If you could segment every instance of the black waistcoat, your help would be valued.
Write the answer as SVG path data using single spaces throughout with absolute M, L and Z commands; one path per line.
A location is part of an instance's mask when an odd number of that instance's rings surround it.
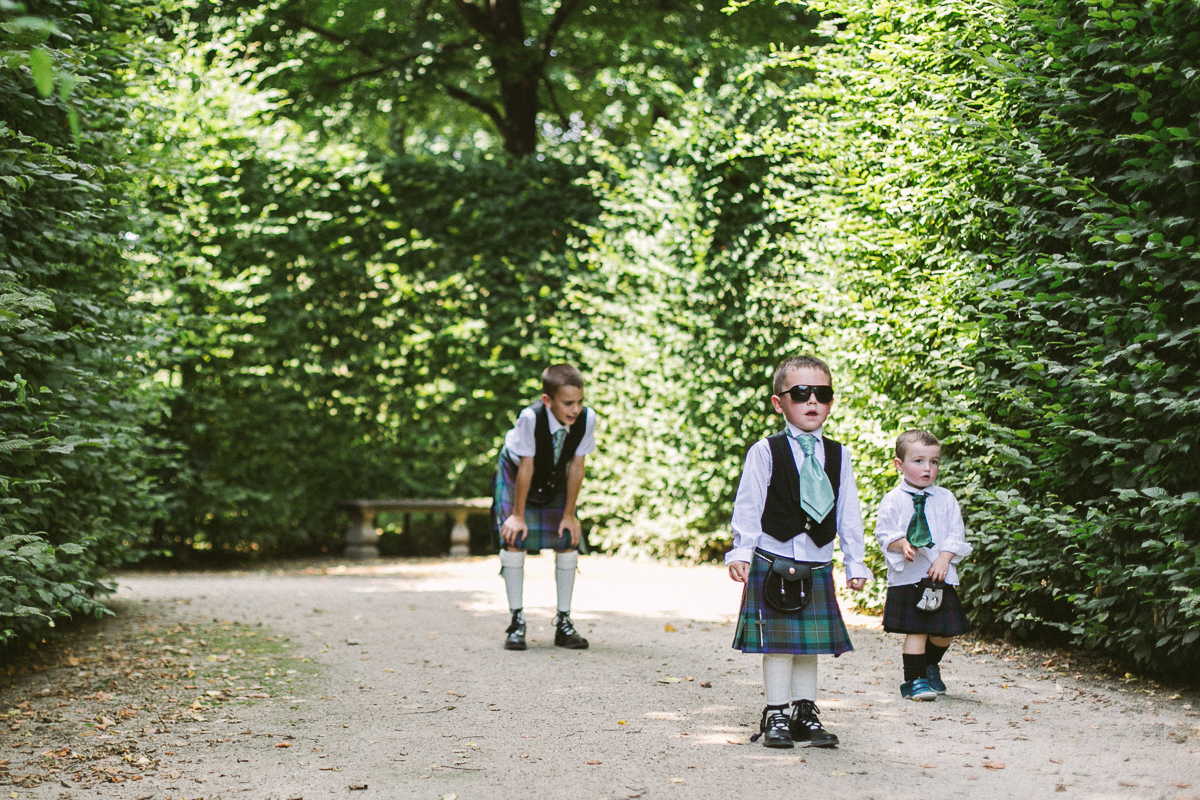
M 542 402 L 538 401 L 530 407 L 535 411 L 535 442 L 534 471 L 526 503 L 531 506 L 544 506 L 554 501 L 560 486 L 564 485 L 567 466 L 573 458 L 586 430 L 588 409 L 584 409 L 566 434 L 558 461 L 554 461 L 553 439 L 549 426 L 549 413 Z
M 799 474 L 786 431 L 767 437 L 772 457 L 772 473 L 760 522 L 765 533 L 780 541 L 788 541 L 801 534 L 806 534 L 820 548 L 832 541 L 836 534 L 837 501 L 840 489 L 841 445 L 832 439 L 823 438 L 825 457 L 824 469 L 834 491 L 835 505 L 822 521 L 816 522 L 801 506 Z

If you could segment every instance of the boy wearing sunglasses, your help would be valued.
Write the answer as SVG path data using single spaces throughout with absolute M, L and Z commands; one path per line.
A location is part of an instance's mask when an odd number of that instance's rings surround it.
M 959 582 L 954 564 L 971 554 L 973 547 L 965 540 L 965 529 L 959 505 L 952 492 L 935 485 L 940 465 L 941 445 L 931 433 L 919 429 L 903 432 L 896 441 L 894 465 L 901 474 L 901 483 L 882 498 L 874 531 L 888 564 L 888 585 L 883 621 L 886 632 L 905 634 L 902 657 L 904 681 L 900 686 L 902 698 L 928 702 L 947 691 L 940 672 L 940 662 L 954 637 L 970 632 L 970 625 L 954 588 Z
M 849 587 L 858 592 L 873 575 L 864 564 L 863 526 L 849 450 L 823 435 L 823 425 L 829 415 L 834 397 L 830 368 L 812 355 L 784 360 L 774 375 L 772 405 L 785 418 L 785 429 L 754 444 L 749 450 L 735 500 L 732 525 L 735 540 L 725 560 L 732 580 L 746 583 L 733 646 L 745 653 L 762 653 L 765 701 L 758 736 L 768 748 L 836 747 L 839 738 L 823 729 L 816 704 L 817 654 L 839 655 L 853 649 L 836 600 L 832 568 L 833 540 L 839 538 Z

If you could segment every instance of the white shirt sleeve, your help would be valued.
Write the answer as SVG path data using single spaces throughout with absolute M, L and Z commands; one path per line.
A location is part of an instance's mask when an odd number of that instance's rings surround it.
M 873 579 L 873 573 L 865 564 L 865 551 L 864 530 L 859 499 L 852 464 L 852 457 L 849 449 L 843 446 L 839 483 L 839 491 L 837 509 L 838 533 L 847 580 L 858 578 L 869 580 Z
M 949 552 L 953 554 L 952 564 L 960 562 L 973 551 L 973 546 L 965 540 L 965 527 L 962 517 L 960 505 L 952 493 L 947 490 L 943 490 L 938 494 L 944 494 L 943 507 L 941 515 L 944 526 L 944 539 L 938 542 L 939 552 Z
M 732 549 L 726 553 L 725 560 L 726 565 L 736 562 L 751 562 L 754 551 L 763 535 L 761 520 L 768 485 L 771 477 L 772 467 L 769 445 L 765 440 L 759 440 L 749 449 L 736 495 L 731 525 L 734 536 Z
M 535 432 L 536 418 L 535 412 L 527 407 L 520 413 L 513 428 L 506 437 L 505 443 L 508 450 L 517 457 L 533 457 L 536 452 Z
M 895 541 L 906 538 L 907 532 L 907 525 L 912 515 L 911 508 L 905 509 L 905 503 L 911 506 L 910 495 L 897 488 L 886 494 L 882 500 L 878 511 L 875 532 L 875 536 L 880 546 L 889 569 L 897 573 L 903 572 L 907 563 L 902 553 L 889 551 L 888 546 Z

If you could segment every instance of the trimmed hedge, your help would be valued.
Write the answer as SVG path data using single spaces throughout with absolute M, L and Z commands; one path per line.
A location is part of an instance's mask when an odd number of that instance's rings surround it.
M 143 429 L 159 409 L 157 393 L 145 385 L 145 357 L 157 335 L 143 309 L 129 301 L 139 283 L 138 270 L 127 256 L 133 224 L 126 201 L 131 192 L 124 124 L 137 103 L 128 96 L 123 75 L 132 62 L 124 46 L 140 15 L 141 3 L 44 1 L 30 4 L 25 17 L 10 3 L 0 9 L 0 150 L 0 505 L 0 643 L 37 632 L 54 620 L 78 614 L 103 614 L 95 596 L 110 589 L 101 579 L 106 570 L 140 557 L 161 504 L 148 474 L 163 456 Z

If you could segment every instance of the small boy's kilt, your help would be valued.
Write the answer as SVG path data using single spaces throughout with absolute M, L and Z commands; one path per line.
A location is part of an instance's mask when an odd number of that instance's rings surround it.
M 883 629 L 889 633 L 928 634 L 943 637 L 952 637 L 970 633 L 971 627 L 957 595 L 955 587 L 947 584 L 944 588 L 942 605 L 934 612 L 920 611 L 917 606 L 923 590 L 916 584 L 888 587 L 883 618 Z
M 807 605 L 797 613 L 782 613 L 765 604 L 762 598 L 762 587 L 771 565 L 767 558 L 756 551 L 752 561 L 749 576 L 743 591 L 742 602 L 733 647 L 745 653 L 789 654 L 809 655 L 824 654 L 838 655 L 853 649 L 836 600 L 832 566 L 814 570 L 812 576 L 812 595 Z
M 532 554 L 538 554 L 541 549 L 570 550 L 570 534 L 566 533 L 559 538 L 559 529 L 566 504 L 566 489 L 564 481 L 553 501 L 545 506 L 537 507 L 526 504 L 525 519 L 529 532 L 520 547 Z M 512 513 L 517 472 L 520 461 L 519 457 L 509 455 L 507 448 L 502 447 L 493 486 L 492 527 L 493 547 L 503 550 L 504 544 L 499 535 L 504 521 Z M 578 550 L 586 554 L 586 546 L 582 536 Z

